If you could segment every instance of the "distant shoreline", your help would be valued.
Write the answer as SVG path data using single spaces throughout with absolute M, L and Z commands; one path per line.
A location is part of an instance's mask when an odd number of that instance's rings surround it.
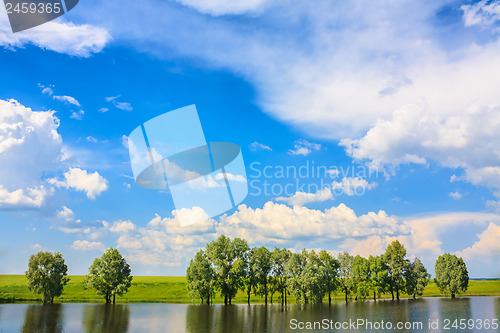
M 192 300 L 187 289 L 186 277 L 180 276 L 135 276 L 132 281 L 132 286 L 129 292 L 122 297 L 117 297 L 117 303 L 162 303 L 185 304 L 198 304 L 199 300 Z M 41 297 L 29 291 L 26 278 L 22 275 L 0 275 L 0 303 L 41 303 Z M 54 303 L 104 303 L 104 299 L 90 290 L 85 290 L 83 286 L 84 275 L 72 275 L 61 297 L 54 299 Z M 482 297 L 487 296 L 500 297 L 500 279 L 470 279 L 468 291 L 457 297 Z M 449 295 L 442 294 L 432 280 L 424 291 L 423 298 L 434 297 L 449 297 Z M 246 295 L 239 292 L 232 304 L 246 304 Z M 251 296 L 251 304 L 265 303 L 263 297 Z M 344 294 L 339 294 L 331 299 L 337 301 L 344 301 Z M 218 295 L 214 299 L 214 304 L 223 303 L 223 299 Z M 382 301 L 391 298 L 389 293 L 381 296 Z M 278 294 L 274 294 L 273 303 L 279 303 Z M 406 295 L 402 295 L 402 299 L 412 298 Z M 359 301 L 372 299 L 368 297 Z M 353 297 L 352 302 L 356 302 Z M 290 305 L 296 303 L 292 301 Z

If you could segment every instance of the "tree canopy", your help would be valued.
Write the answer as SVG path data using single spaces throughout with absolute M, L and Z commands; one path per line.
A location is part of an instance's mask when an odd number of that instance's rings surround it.
M 67 267 L 63 258 L 59 252 L 54 253 L 41 251 L 29 258 L 28 269 L 25 274 L 28 280 L 29 289 L 38 294 L 42 294 L 44 303 L 50 302 L 53 303 L 54 297 L 57 297 L 61 295 L 64 287 L 70 279 L 67 276 Z
M 104 296 L 107 304 L 111 303 L 111 298 L 114 305 L 116 295 L 120 296 L 127 292 L 131 285 L 132 277 L 130 267 L 119 251 L 113 248 L 108 248 L 100 258 L 96 258 L 93 263 L 89 268 L 89 274 L 86 276 L 85 283 L 88 289 L 95 289 L 97 294 Z
M 451 254 L 446 253 L 438 257 L 435 264 L 435 282 L 441 291 L 442 292 L 450 293 L 452 298 L 455 298 L 455 295 L 461 292 L 465 292 L 468 288 L 469 279 L 466 265 L 463 260 L 463 259 Z

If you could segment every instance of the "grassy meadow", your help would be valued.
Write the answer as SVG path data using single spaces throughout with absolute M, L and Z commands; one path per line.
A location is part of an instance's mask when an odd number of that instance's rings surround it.
M 186 286 L 186 278 L 173 276 L 134 276 L 131 287 L 128 293 L 121 297 L 116 298 L 117 302 L 139 303 L 143 302 L 186 303 L 193 303 Z M 41 301 L 41 295 L 36 295 L 29 291 L 27 281 L 24 275 L 0 275 L 0 302 L 26 302 Z M 83 284 L 84 276 L 74 276 L 70 276 L 70 281 L 65 287 L 62 296 L 54 300 L 56 302 L 104 302 L 104 298 L 98 295 L 92 290 L 85 290 Z M 500 296 L 500 280 L 470 280 L 468 292 L 459 296 Z M 425 290 L 424 297 L 433 297 L 448 296 L 441 293 L 435 284 L 431 281 Z M 246 303 L 246 294 L 240 291 L 232 303 Z M 263 298 L 252 294 L 251 299 L 252 303 L 263 303 Z M 221 296 L 214 298 L 214 303 L 223 303 Z M 341 301 L 344 299 L 342 294 L 337 294 L 334 299 Z M 278 302 L 278 294 L 274 294 L 273 301 Z M 381 298 L 391 298 L 388 293 Z M 288 298 L 293 303 L 293 296 Z M 404 294 L 403 297 L 409 297 Z

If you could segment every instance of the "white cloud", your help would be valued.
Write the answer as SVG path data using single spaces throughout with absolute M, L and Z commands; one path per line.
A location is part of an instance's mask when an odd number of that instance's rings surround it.
M 201 12 L 214 15 L 237 14 L 242 14 L 254 11 L 261 7 L 264 4 L 270 0 L 241 0 L 237 1 L 225 0 L 176 0 L 185 5 L 193 8 Z
M 332 189 L 334 193 L 342 194 L 342 193 L 346 194 L 350 196 L 357 195 L 361 195 L 365 194 L 366 190 L 370 190 L 376 187 L 378 185 L 375 182 L 369 183 L 364 179 L 359 177 L 344 177 L 341 182 L 335 182 L 337 181 L 332 182 Z
M 301 155 L 306 156 L 312 152 L 313 151 L 317 151 L 321 150 L 321 144 L 313 143 L 311 143 L 306 140 L 297 140 L 294 145 L 294 149 L 291 149 L 287 152 L 291 155 Z
M 272 151 L 272 149 L 268 146 L 264 144 L 258 142 L 254 142 L 250 144 L 249 147 L 251 151 L 266 150 Z
M 250 208 L 245 205 L 240 205 L 235 213 L 228 216 L 224 215 L 220 219 L 221 223 L 217 227 L 217 233 L 246 238 L 250 243 L 282 242 L 286 240 L 300 240 L 313 239 L 317 242 L 328 240 L 337 240 L 349 237 L 358 237 L 399 233 L 407 232 L 407 227 L 401 224 L 396 217 L 388 216 L 383 210 L 376 213 L 371 212 L 358 217 L 353 210 L 343 204 L 321 211 L 299 206 L 289 207 L 285 205 L 267 202 L 262 209 L 258 208 L 254 209 Z
M 334 199 L 331 189 L 326 187 L 316 193 L 296 192 L 293 196 L 289 197 L 279 197 L 275 199 L 278 201 L 284 201 L 290 205 L 297 206 L 302 206 L 308 203 L 321 202 Z
M 93 143 L 97 143 L 98 141 L 95 137 L 89 136 L 85 138 L 87 139 L 86 140 L 89 142 Z
M 63 205 L 61 210 L 57 212 L 57 216 L 67 221 L 71 221 L 74 220 L 74 212 L 69 208 Z
M 42 49 L 45 49 L 80 57 L 88 57 L 101 51 L 109 41 L 111 37 L 107 31 L 103 28 L 90 25 L 76 25 L 72 23 L 59 20 L 46 23 L 37 27 L 13 34 L 5 11 L 0 11 L 0 46 L 11 49 L 21 48 L 28 44 L 34 45 Z
M 95 242 L 84 240 L 75 240 L 71 246 L 74 250 L 83 251 L 104 251 L 105 247 L 103 243 L 99 242 Z
M 463 17 L 465 26 L 469 27 L 474 25 L 487 26 L 491 25 L 500 19 L 500 1 L 491 1 L 483 0 L 471 5 L 462 5 L 461 8 L 463 11 Z
M 54 95 L 53 98 L 55 100 L 70 104 L 77 106 L 80 106 L 80 104 L 74 97 L 63 95 L 65 96 L 58 96 Z M 43 93 L 43 90 L 42 91 Z
M 41 178 L 44 173 L 58 167 L 61 154 L 62 140 L 58 132 L 59 121 L 54 115 L 53 111 L 38 112 L 24 106 L 14 100 L 0 100 L 0 171 L 0 207 L 41 207 L 52 192 L 43 185 Z
M 461 197 L 462 199 L 462 194 L 457 191 L 453 192 L 451 192 L 450 191 L 449 196 L 456 200 L 460 199 Z
M 0 208 L 14 207 L 21 208 L 40 208 L 44 203 L 46 199 L 52 192 L 44 187 L 43 186 L 31 188 L 23 189 L 18 189 L 10 192 L 0 184 Z
M 500 259 L 500 224 L 497 224 L 490 222 L 487 228 L 479 234 L 477 235 L 479 239 L 473 245 L 455 253 L 458 256 L 463 257 L 464 260 L 468 262 L 480 261 L 486 265 L 482 267 L 491 266 L 492 263 L 497 263 Z M 497 273 L 500 272 L 500 268 L 497 267 Z
M 112 232 L 119 233 L 126 233 L 132 231 L 133 231 L 137 228 L 136 227 L 132 222 L 127 220 L 128 221 L 120 221 L 114 222 L 112 226 L 108 229 Z
M 113 101 L 113 105 L 117 108 L 125 111 L 129 111 L 129 112 L 133 110 L 133 109 L 130 103 L 126 102 L 121 102 Z
M 104 113 L 110 110 L 108 109 L 110 108 L 106 108 L 105 107 L 98 109 L 98 111 Z
M 82 120 L 84 115 L 84 111 L 82 110 L 78 110 L 80 111 L 73 111 L 70 116 L 70 118 L 77 120 Z
M 114 101 L 116 99 L 122 96 L 120 95 L 116 95 L 118 96 L 105 97 L 105 100 L 108 102 Z
M 32 246 L 31 248 L 36 251 L 39 251 L 43 249 L 43 247 L 39 244 L 37 243 L 33 245 Z
M 78 168 L 69 168 L 69 170 L 64 173 L 64 180 L 59 180 L 55 178 L 47 179 L 48 183 L 58 187 L 72 188 L 78 191 L 82 191 L 86 193 L 87 197 L 91 199 L 95 199 L 100 194 L 108 189 L 108 181 L 100 175 L 97 171 L 93 173 L 89 173 L 85 170 Z

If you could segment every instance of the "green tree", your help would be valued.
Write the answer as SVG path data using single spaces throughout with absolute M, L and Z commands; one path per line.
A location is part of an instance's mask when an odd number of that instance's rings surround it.
M 97 294 L 104 296 L 107 304 L 111 303 L 111 298 L 114 305 L 116 295 L 120 296 L 127 292 L 131 285 L 132 277 L 130 267 L 119 251 L 113 248 L 108 248 L 100 258 L 95 258 L 92 264 L 89 268 L 89 273 L 86 277 L 84 282 L 87 288 L 92 289 L 96 289 Z
M 442 292 L 446 292 L 451 294 L 451 298 L 455 298 L 455 295 L 464 292 L 468 289 L 469 278 L 467 268 L 462 258 L 446 253 L 440 256 L 439 256 L 435 264 L 435 276 L 436 274 L 435 282 L 436 284 Z
M 291 253 L 290 257 L 285 266 L 285 269 L 287 277 L 286 283 L 286 287 L 291 294 L 294 295 L 297 301 L 303 300 L 306 301 L 306 296 L 303 290 L 303 286 L 301 282 L 302 271 L 305 269 L 306 260 L 302 253 Z
M 214 268 L 216 280 L 216 284 L 221 293 L 224 298 L 224 304 L 231 304 L 231 300 L 235 297 L 237 291 L 243 287 L 248 265 L 248 257 L 249 247 L 246 241 L 236 237 L 232 242 L 228 237 L 221 235 L 218 239 L 213 241 L 207 245 L 207 254 Z
M 274 278 L 274 282 L 276 286 L 277 291 L 281 293 L 281 303 L 286 304 L 287 289 L 286 282 L 287 278 L 286 269 L 286 264 L 291 256 L 291 252 L 285 248 L 281 249 L 275 247 L 271 254 L 272 262 L 272 274 Z
M 337 286 L 337 279 L 339 267 L 339 262 L 331 255 L 326 251 L 322 250 L 319 255 L 319 259 L 321 263 L 324 268 L 324 285 L 325 291 L 328 295 L 329 304 L 331 304 L 331 294 L 336 290 Z
M 202 249 L 195 254 L 194 259 L 191 259 L 190 264 L 187 269 L 187 287 L 190 293 L 193 298 L 200 298 L 202 304 L 205 302 L 210 305 L 210 299 L 213 293 L 214 281 L 214 273 L 210 263 L 206 254 Z
M 311 302 L 321 303 L 324 297 L 326 290 L 324 282 L 325 280 L 325 268 L 322 264 L 320 260 L 318 255 L 313 251 L 308 252 L 304 249 L 302 254 L 305 259 L 306 263 L 300 277 L 300 281 L 301 287 L 303 291 L 305 303 Z
M 384 261 L 385 261 L 388 273 L 388 278 L 389 288 L 391 292 L 392 298 L 394 301 L 394 292 L 396 292 L 396 296 L 399 301 L 401 291 L 404 291 L 405 286 L 405 282 L 404 277 L 405 268 L 408 264 L 408 260 L 405 259 L 406 255 L 406 250 L 404 246 L 400 242 L 396 240 L 389 244 L 384 255 Z
M 358 255 L 354 259 L 352 267 L 352 273 L 354 284 L 354 290 L 356 295 L 356 299 L 361 298 L 366 298 L 370 292 L 371 282 L 371 278 L 370 265 L 369 260 Z
M 369 262 L 370 277 L 369 282 L 371 291 L 373 292 L 373 296 L 374 300 L 382 294 L 386 290 L 386 286 L 388 277 L 387 269 L 382 256 L 370 256 L 368 260 Z
M 419 259 L 415 257 L 414 261 L 409 263 L 405 271 L 406 287 L 406 293 L 411 296 L 412 295 L 414 299 L 418 296 L 422 296 L 424 290 L 428 283 L 430 276 L 427 271 L 425 267 Z
M 29 289 L 37 294 L 42 294 L 44 303 L 50 302 L 53 303 L 54 297 L 57 297 L 61 295 L 64 287 L 70 279 L 67 276 L 67 267 L 63 258 L 59 252 L 54 253 L 41 251 L 29 258 L 28 269 L 25 273 L 28 280 Z
M 251 263 L 251 270 L 256 278 L 256 294 L 265 297 L 265 304 L 267 304 L 268 292 L 268 277 L 272 268 L 271 257 L 271 252 L 266 248 L 262 246 L 254 249 L 252 258 Z
M 344 252 L 339 254 L 337 259 L 339 263 L 339 276 L 338 280 L 340 289 L 342 290 L 345 295 L 345 300 L 347 305 L 348 299 L 348 295 L 353 291 L 354 285 L 354 280 L 352 270 L 354 260 L 353 256 L 349 255 L 350 254 L 346 252 Z

